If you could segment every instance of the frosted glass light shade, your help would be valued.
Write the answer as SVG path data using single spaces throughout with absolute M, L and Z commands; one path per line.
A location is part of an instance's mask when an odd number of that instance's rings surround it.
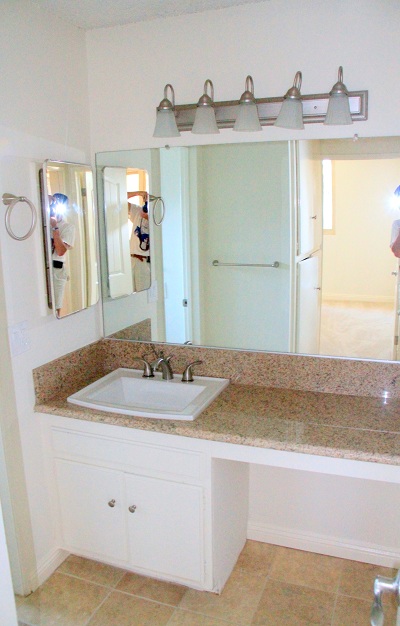
M 195 120 L 191 132 L 195 134 L 219 134 L 219 130 L 216 121 L 215 112 L 213 106 L 202 105 L 197 107 L 196 111 Z
M 259 119 L 257 106 L 255 102 L 248 102 L 244 103 L 240 103 L 238 107 L 238 113 L 233 129 L 234 131 L 245 132 L 261 131 L 262 129 Z
M 303 108 L 301 99 L 296 99 L 286 98 L 283 102 L 280 112 L 274 124 L 276 126 L 284 128 L 293 129 L 304 129 L 303 118 Z
M 162 109 L 157 111 L 155 130 L 154 129 L 153 137 L 173 137 L 180 136 L 180 133 L 177 127 L 176 121 L 174 113 L 172 109 Z
M 350 111 L 349 100 L 348 96 L 345 94 L 335 94 L 330 96 L 328 106 L 328 108 L 324 123 L 326 125 L 349 125 L 353 123 Z

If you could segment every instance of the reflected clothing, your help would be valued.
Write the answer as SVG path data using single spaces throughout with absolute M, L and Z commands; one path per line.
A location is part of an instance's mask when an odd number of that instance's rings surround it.
M 59 230 L 60 237 L 62 241 L 68 248 L 68 249 L 74 247 L 75 235 L 75 226 L 66 222 L 63 219 L 57 222 L 57 226 Z M 60 256 L 58 255 L 55 250 L 53 250 L 52 257 L 53 260 L 64 262 L 64 256 L 66 255 Z
M 52 270 L 53 274 L 54 298 L 54 308 L 58 310 L 62 309 L 65 287 L 69 277 L 65 265 L 65 254 L 61 256 L 56 253 L 53 244 L 53 249 L 52 256 L 53 266 Z M 57 225 L 61 240 L 69 249 L 73 247 L 75 239 L 75 229 L 74 225 L 68 223 L 63 220 L 57 221 Z M 54 268 L 54 261 L 60 266 Z
M 392 225 L 392 227 L 390 247 L 394 255 L 398 258 L 400 258 L 400 220 L 395 220 Z
M 150 255 L 149 236 L 149 228 L 148 217 L 143 217 L 142 207 L 133 204 L 129 204 L 129 219 L 132 224 L 132 230 L 130 240 L 130 247 L 133 287 L 133 292 L 142 291 L 149 288 L 151 283 Z
M 149 288 L 151 283 L 151 265 L 146 259 L 142 260 L 134 256 L 131 256 L 131 261 L 133 284 L 133 291 L 135 292 L 142 291 Z
M 130 251 L 131 255 L 134 254 L 141 256 L 150 256 L 149 241 L 149 228 L 148 217 L 143 217 L 142 211 L 142 207 L 137 205 L 129 204 L 129 218 L 132 224 L 132 231 L 130 239 Z
M 67 282 L 69 278 L 67 271 L 64 265 L 60 268 L 53 267 L 52 272 L 53 270 L 54 301 L 54 307 L 56 311 L 61 309 L 63 305 L 63 301 L 65 288 Z

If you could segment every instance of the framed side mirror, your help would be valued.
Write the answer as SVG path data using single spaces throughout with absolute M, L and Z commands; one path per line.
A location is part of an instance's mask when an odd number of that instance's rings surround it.
M 99 285 L 96 234 L 96 213 L 94 199 L 93 174 L 90 166 L 82 164 L 46 160 L 39 172 L 43 221 L 43 232 L 48 300 L 48 304 L 57 318 L 63 318 L 95 304 L 99 298 Z

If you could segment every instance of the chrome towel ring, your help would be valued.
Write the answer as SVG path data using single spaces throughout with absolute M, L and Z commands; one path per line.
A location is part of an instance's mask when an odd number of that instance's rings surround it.
M 2 197 L 4 205 L 8 206 L 7 207 L 5 218 L 5 223 L 6 229 L 9 235 L 14 239 L 20 241 L 24 240 L 30 237 L 34 230 L 36 225 L 37 217 L 37 213 L 35 207 L 31 201 L 24 196 L 15 196 L 12 194 L 5 193 Z M 17 203 L 22 202 L 27 203 L 31 210 L 32 216 L 31 225 L 28 231 L 25 235 L 21 236 L 17 236 L 13 231 L 10 223 L 12 211 Z
M 165 204 L 163 198 L 150 195 L 150 202 L 154 202 L 153 211 L 153 219 L 154 223 L 156 226 L 160 226 L 164 219 L 165 215 Z M 156 220 L 155 213 L 157 206 L 160 202 L 161 204 L 161 215 L 159 221 Z

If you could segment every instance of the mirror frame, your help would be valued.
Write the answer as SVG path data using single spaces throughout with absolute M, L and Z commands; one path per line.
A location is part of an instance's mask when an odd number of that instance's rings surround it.
M 96 277 L 97 292 L 93 302 L 69 312 L 64 315 L 58 316 L 55 308 L 53 304 L 55 300 L 55 294 L 52 267 L 52 250 L 50 224 L 50 216 L 49 193 L 47 185 L 47 169 L 49 164 L 57 164 L 81 168 L 91 173 L 93 184 L 93 191 L 95 191 L 95 177 L 91 165 L 80 163 L 56 160 L 52 159 L 46 159 L 39 171 L 39 178 L 41 202 L 43 243 L 48 308 L 52 310 L 56 319 L 63 319 L 97 304 L 100 298 L 99 256 L 99 252 L 97 238 L 97 233 L 98 213 L 94 199 L 90 206 L 93 213 L 93 223 L 94 227 L 93 238 L 94 249 L 96 261 L 96 266 L 92 271 Z M 86 219 L 89 211 L 83 207 L 80 207 L 86 226 Z M 84 249 L 88 249 L 87 242 Z

